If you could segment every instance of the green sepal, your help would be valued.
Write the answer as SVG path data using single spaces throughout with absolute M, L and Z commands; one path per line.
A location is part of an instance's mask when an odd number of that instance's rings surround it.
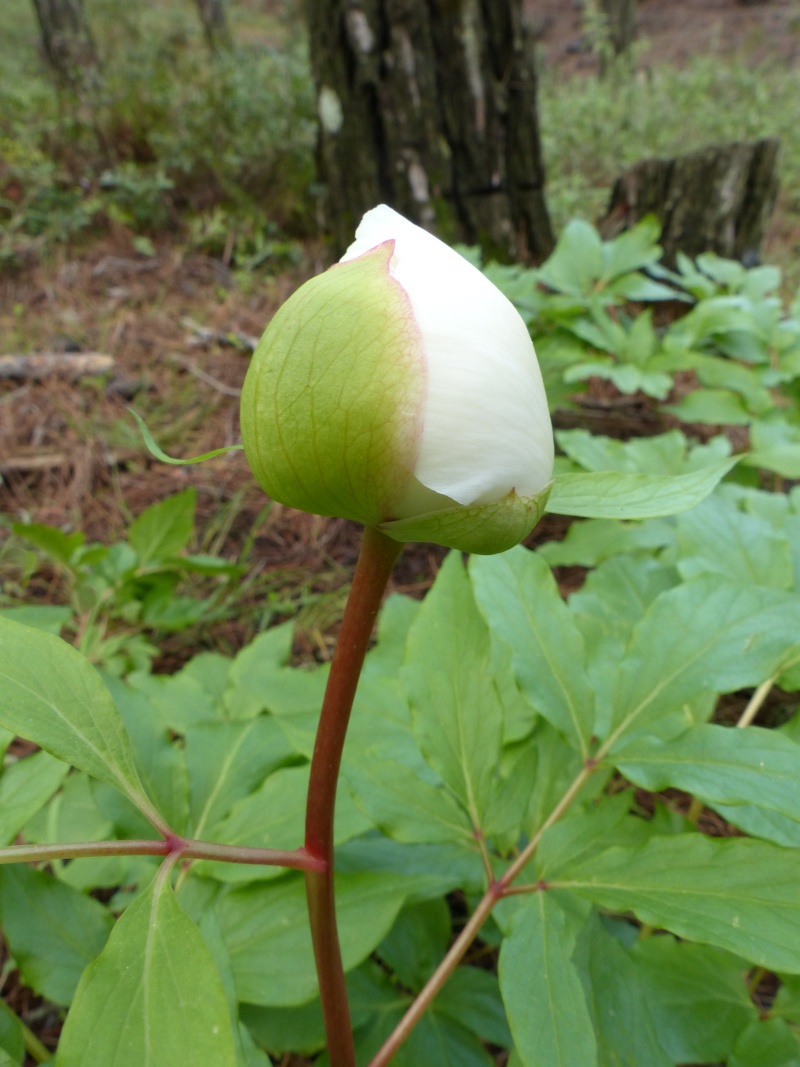
M 388 270 L 395 243 L 389 240 L 356 259 L 341 263 L 304 284 L 277 312 L 258 345 L 242 389 L 241 430 L 248 462 L 260 486 L 276 501 L 306 512 L 350 518 L 374 527 L 394 512 L 411 479 L 417 452 L 425 384 L 422 339 L 407 295 Z
M 539 493 L 529 497 L 520 497 L 513 491 L 500 501 L 487 505 L 456 506 L 419 516 L 383 523 L 378 527 L 381 531 L 396 540 L 406 542 L 431 542 L 466 552 L 487 555 L 503 552 L 520 543 L 534 528 L 542 517 L 553 483 L 549 482 Z

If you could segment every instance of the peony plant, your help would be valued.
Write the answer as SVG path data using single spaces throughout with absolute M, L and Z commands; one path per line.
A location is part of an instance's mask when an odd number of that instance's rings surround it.
M 262 488 L 277 501 L 306 511 L 355 519 L 399 541 L 432 541 L 466 551 L 484 553 L 505 551 L 528 535 L 543 513 L 553 468 L 553 435 L 542 378 L 528 330 L 514 306 L 481 272 L 436 238 L 383 204 L 367 213 L 341 262 L 301 287 L 276 314 L 257 348 L 244 385 L 241 407 L 242 437 L 248 461 Z

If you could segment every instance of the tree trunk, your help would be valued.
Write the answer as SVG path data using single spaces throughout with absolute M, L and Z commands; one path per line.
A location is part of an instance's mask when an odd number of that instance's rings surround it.
M 212 52 L 224 51 L 231 46 L 232 39 L 228 23 L 225 0 L 196 0 L 197 6 L 207 43 Z
M 42 47 L 59 86 L 79 91 L 91 87 L 99 81 L 100 71 L 98 55 L 81 0 L 32 0 L 41 32 Z
M 646 214 L 654 213 L 662 224 L 661 243 L 666 264 L 673 265 L 678 251 L 693 257 L 707 250 L 750 263 L 758 261 L 759 249 L 773 209 L 778 189 L 777 163 L 780 143 L 776 137 L 756 141 L 734 142 L 709 147 L 672 159 L 648 158 L 630 168 L 615 182 L 606 217 L 601 223 L 601 232 L 608 237 L 632 225 Z
M 553 234 L 543 195 L 544 173 L 538 127 L 535 68 L 530 37 L 523 24 L 520 0 L 306 0 L 319 118 L 318 160 L 324 188 L 324 220 L 336 239 L 337 252 L 346 247 L 363 212 L 382 201 L 448 240 L 480 245 L 486 254 L 505 260 L 542 260 L 553 248 Z
M 621 55 L 627 51 L 634 41 L 636 24 L 636 0 L 600 0 L 601 9 L 607 21 L 608 41 L 612 51 L 615 56 Z

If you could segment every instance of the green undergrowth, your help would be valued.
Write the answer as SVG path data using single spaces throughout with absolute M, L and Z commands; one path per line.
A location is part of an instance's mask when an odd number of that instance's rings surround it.
M 800 145 L 795 133 L 794 104 L 800 90 L 800 67 L 787 62 L 753 62 L 746 54 L 732 57 L 715 53 L 691 57 L 681 68 L 650 61 L 645 69 L 632 73 L 623 65 L 604 78 L 576 77 L 567 81 L 555 71 L 543 70 L 540 88 L 540 120 L 548 179 L 548 201 L 557 229 L 574 216 L 595 219 L 604 212 L 612 182 L 627 167 L 648 156 L 674 156 L 720 142 L 774 136 L 781 137 L 780 173 L 786 208 L 794 218 L 800 213 L 797 191 L 800 186 Z
M 426 982 L 482 893 L 534 842 L 538 844 L 510 894 L 496 904 L 475 945 L 391 1063 L 490 1067 L 507 1054 L 513 1067 L 670 1067 L 690 1063 L 790 1067 L 800 1060 L 800 916 L 796 872 L 800 833 L 800 441 L 796 409 L 800 338 L 797 306 L 782 302 L 780 273 L 707 256 L 662 270 L 654 222 L 605 243 L 583 222 L 567 226 L 551 259 L 538 270 L 486 267 L 530 321 L 555 411 L 579 413 L 592 387 L 638 403 L 664 425 L 647 438 L 558 430 L 554 502 L 576 516 L 562 540 L 489 557 L 448 556 L 424 601 L 394 595 L 385 604 L 356 698 L 337 804 L 337 898 L 359 1066 L 366 1066 Z M 310 758 L 328 666 L 292 666 L 293 622 L 271 626 L 233 656 L 203 650 L 170 676 L 148 670 L 155 633 L 212 615 L 242 576 L 242 566 L 191 551 L 195 499 L 190 489 L 144 511 L 117 546 L 86 545 L 81 534 L 22 524 L 12 536 L 59 564 L 69 596 L 65 606 L 0 611 L 3 745 L 20 733 L 43 749 L 20 758 L 8 747 L 0 780 L 0 845 L 153 838 L 152 811 L 184 838 L 289 850 L 301 844 Z M 300 872 L 196 860 L 169 874 L 154 857 L 115 855 L 0 867 L 0 912 L 9 952 L 23 982 L 67 1017 L 56 1064 L 69 1067 L 87 1054 L 111 1067 L 140 1067 L 143 1035 L 197 1057 L 213 1038 L 218 1067 L 261 1067 L 294 1053 L 328 1065 Z M 7 1010 L 0 1019 L 0 1048 L 19 1065 L 26 1032 Z M 559 591 L 560 568 L 581 568 L 582 585 L 565 599 Z M 202 1019 L 181 991 L 203 989 Z M 99 667 L 55 635 L 61 626 Z M 183 589 L 199 575 L 219 592 Z

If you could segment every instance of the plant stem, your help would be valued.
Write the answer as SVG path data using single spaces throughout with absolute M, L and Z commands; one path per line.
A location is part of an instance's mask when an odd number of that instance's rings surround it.
M 43 862 L 55 859 L 69 859 L 116 855 L 148 855 L 165 857 L 174 854 L 182 859 L 202 859 L 261 865 L 273 865 L 302 870 L 320 870 L 324 865 L 301 848 L 293 851 L 254 848 L 228 845 L 176 837 L 169 840 L 146 839 L 12 846 L 0 849 L 0 864 L 18 862 Z
M 562 816 L 574 801 L 598 766 L 596 759 L 587 761 L 548 817 L 533 836 L 524 849 L 499 880 L 492 882 L 470 918 L 451 946 L 448 952 L 388 1039 L 370 1063 L 368 1067 L 385 1067 L 419 1021 L 451 973 L 455 970 L 499 899 L 508 894 L 512 882 L 522 871 L 533 856 L 545 831 Z
M 18 1022 L 21 1030 L 23 1040 L 23 1044 L 26 1051 L 37 1063 L 44 1063 L 52 1061 L 52 1054 L 36 1035 L 22 1020 L 18 1018 Z
M 323 864 L 321 869 L 306 871 L 306 888 L 311 929 L 331 1067 L 355 1067 L 355 1057 L 345 982 L 335 915 L 333 834 L 336 790 L 346 732 L 360 674 L 376 617 L 393 567 L 403 545 L 374 529 L 366 527 L 333 659 L 323 702 L 311 766 L 306 815 L 305 852 Z
M 735 725 L 741 729 L 748 726 L 752 723 L 775 682 L 775 679 L 771 677 L 761 684 L 753 693 L 743 713 Z

